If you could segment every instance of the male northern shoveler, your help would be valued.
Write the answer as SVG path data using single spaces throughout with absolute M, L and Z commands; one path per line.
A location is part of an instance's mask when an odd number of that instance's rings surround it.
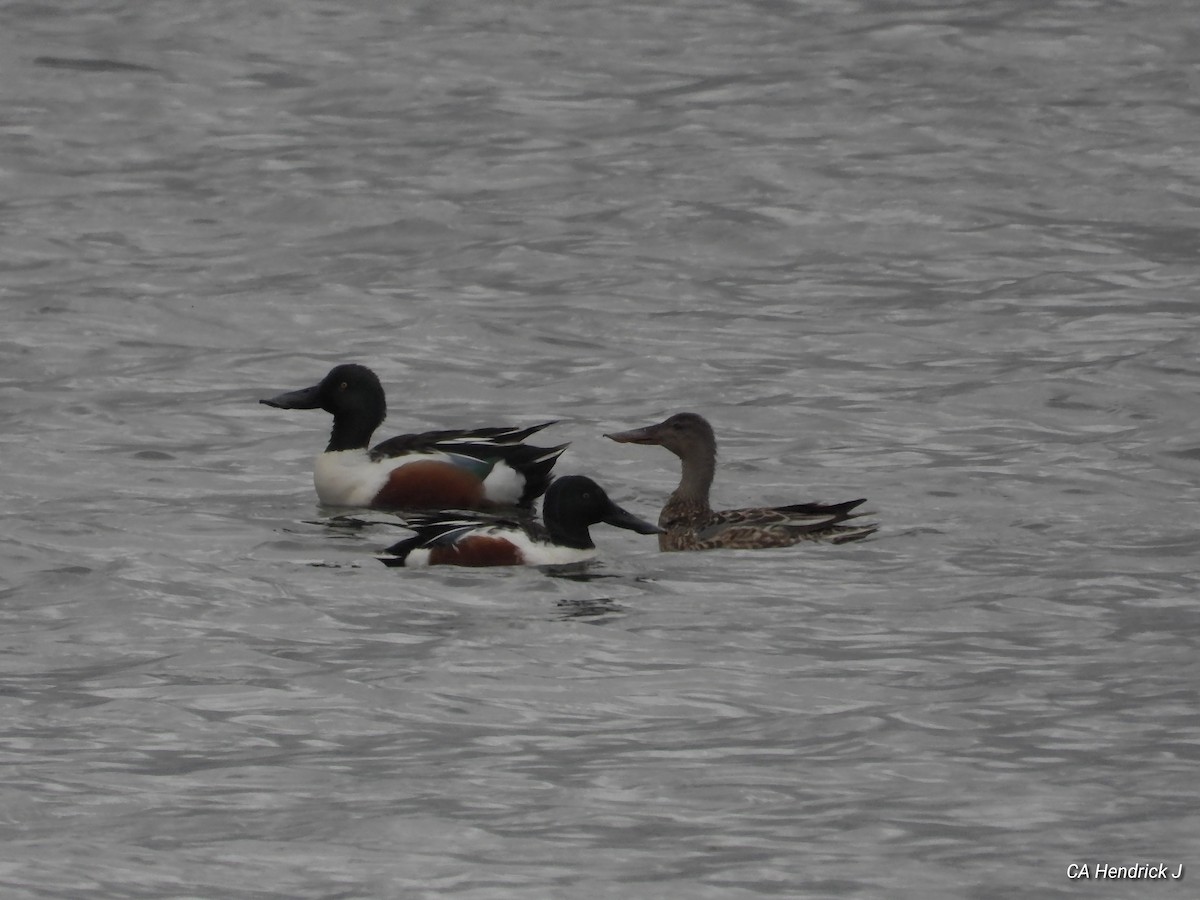
M 565 476 L 554 481 L 546 493 L 543 506 L 544 526 L 508 519 L 471 519 L 429 516 L 415 518 L 408 524 L 417 534 L 388 548 L 382 561 L 389 566 L 457 565 L 466 566 L 556 565 L 585 561 L 595 556 L 596 549 L 589 532 L 590 525 L 602 522 L 643 534 L 657 533 L 659 528 L 631 514 L 614 503 L 597 483 L 585 476 Z
M 776 507 L 751 508 L 714 512 L 709 504 L 709 493 L 715 472 L 716 440 L 710 424 L 700 415 L 686 412 L 676 414 L 656 425 L 605 435 L 616 442 L 661 445 L 682 460 L 682 477 L 679 485 L 670 496 L 659 517 L 660 532 L 659 541 L 661 550 L 749 549 L 787 546 L 807 540 L 825 540 L 840 543 L 861 539 L 875 532 L 877 524 L 855 526 L 840 524 L 861 514 L 850 512 L 866 500 L 861 499 L 835 504 L 810 503 Z
M 567 445 L 545 448 L 520 443 L 553 422 L 526 427 L 436 431 L 392 437 L 368 449 L 371 437 L 386 415 L 385 393 L 375 373 L 363 365 L 347 364 L 334 367 L 319 384 L 259 401 L 280 409 L 322 409 L 334 415 L 333 429 L 327 448 L 315 459 L 314 482 L 321 504 L 396 509 L 484 509 L 499 506 L 526 506 L 548 489 L 551 469 Z

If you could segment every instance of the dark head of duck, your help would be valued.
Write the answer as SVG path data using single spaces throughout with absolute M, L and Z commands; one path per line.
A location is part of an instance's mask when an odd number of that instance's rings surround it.
M 543 507 L 543 519 L 553 542 L 560 545 L 584 549 L 589 549 L 595 546 L 590 536 L 589 526 L 601 522 L 643 534 L 652 534 L 661 531 L 658 527 L 635 516 L 612 501 L 598 484 L 585 476 L 572 475 L 558 478 L 552 483 L 545 496 Z
M 378 378 L 372 370 L 360 364 L 343 364 L 335 367 L 317 384 L 307 388 L 284 393 L 272 398 L 260 401 L 266 405 L 283 409 L 323 409 L 334 416 L 334 425 L 326 452 L 366 448 L 374 432 L 386 418 L 386 404 L 384 391 Z

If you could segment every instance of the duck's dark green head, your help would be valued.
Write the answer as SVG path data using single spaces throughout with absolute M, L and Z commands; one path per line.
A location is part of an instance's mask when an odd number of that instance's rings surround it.
M 336 450 L 365 447 L 371 435 L 386 417 L 386 404 L 384 392 L 379 379 L 371 369 L 359 364 L 343 364 L 335 367 L 318 384 L 299 390 L 286 392 L 260 402 L 271 407 L 283 409 L 321 409 L 334 415 L 334 430 L 329 449 Z
M 660 533 L 659 527 L 635 516 L 614 503 L 596 482 L 584 476 L 573 475 L 557 478 L 546 492 L 543 508 L 543 518 L 553 540 L 570 546 L 593 547 L 587 529 L 591 524 L 603 523 L 643 534 Z

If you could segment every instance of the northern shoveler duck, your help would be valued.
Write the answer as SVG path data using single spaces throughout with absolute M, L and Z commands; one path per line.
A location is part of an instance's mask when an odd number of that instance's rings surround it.
M 417 534 L 388 548 L 381 560 L 388 566 L 458 565 L 475 567 L 526 565 L 559 565 L 584 561 L 595 557 L 596 551 L 588 526 L 602 522 L 643 534 L 657 533 L 660 529 L 616 505 L 596 482 L 584 476 L 566 476 L 553 481 L 545 496 L 543 507 L 544 528 L 528 521 L 427 516 L 411 519 L 409 525 Z
M 489 428 L 435 431 L 397 436 L 368 448 L 372 435 L 387 415 L 384 391 L 376 374 L 363 365 L 345 364 L 333 368 L 319 384 L 259 401 L 269 406 L 284 409 L 322 409 L 334 415 L 330 442 L 315 461 L 314 482 L 321 504 L 394 509 L 485 509 L 501 506 L 526 506 L 548 489 L 551 469 L 567 445 L 548 448 L 526 445 L 521 442 L 554 422 L 519 428 Z
M 875 532 L 878 525 L 846 525 L 842 523 L 860 514 L 850 512 L 866 500 L 860 499 L 836 504 L 808 503 L 777 507 L 748 508 L 716 512 L 710 507 L 709 492 L 714 476 L 716 460 L 716 440 L 710 424 L 700 415 L 684 411 L 652 426 L 605 435 L 616 442 L 664 446 L 682 460 L 682 476 L 679 485 L 670 496 L 659 517 L 660 549 L 667 551 L 719 549 L 748 549 L 789 546 L 807 540 L 824 540 L 840 543 L 861 539 Z

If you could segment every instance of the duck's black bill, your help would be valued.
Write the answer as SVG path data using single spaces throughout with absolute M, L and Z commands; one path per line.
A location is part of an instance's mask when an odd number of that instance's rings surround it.
M 615 504 L 611 504 L 610 508 L 602 520 L 604 523 L 643 534 L 656 534 L 662 531 L 659 527 L 634 515 Z
M 309 409 L 320 408 L 319 385 L 303 389 L 284 393 L 272 398 L 259 400 L 262 404 L 281 409 Z

